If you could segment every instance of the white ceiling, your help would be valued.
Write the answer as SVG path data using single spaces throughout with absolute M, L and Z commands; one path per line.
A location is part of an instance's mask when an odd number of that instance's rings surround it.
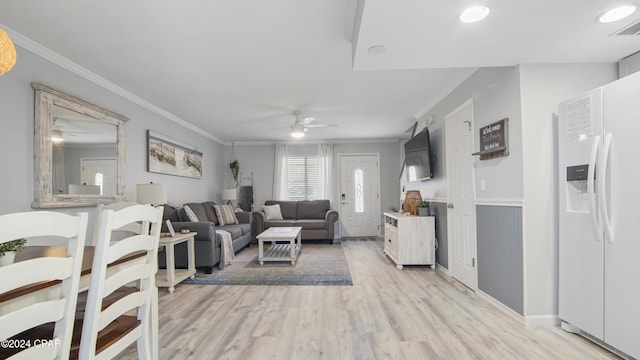
M 88 1 L 84 0 L 4 0 L 0 8 L 0 25 L 55 52 L 128 91 L 225 142 L 290 140 L 288 129 L 294 122 L 293 109 L 302 110 L 302 117 L 317 117 L 316 122 L 338 124 L 336 128 L 315 128 L 302 140 L 381 139 L 398 138 L 412 124 L 478 67 L 557 62 L 613 62 L 640 49 L 639 37 L 609 37 L 611 33 L 640 17 L 640 12 L 621 23 L 603 25 L 595 22 L 594 17 L 616 2 L 601 0 L 540 0 L 536 1 L 484 0 L 493 11 L 484 22 L 464 25 L 456 19 L 463 7 L 474 3 L 464 0 L 365 0 L 255 0 L 233 1 L 189 0 Z M 382 44 L 388 48 L 383 54 L 373 55 L 367 51 L 370 46 Z M 353 23 L 357 32 L 352 46 Z

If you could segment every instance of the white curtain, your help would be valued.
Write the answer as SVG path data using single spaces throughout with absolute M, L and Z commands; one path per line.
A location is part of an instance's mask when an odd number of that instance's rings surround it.
M 319 177 L 320 177 L 319 182 L 320 186 L 318 196 L 319 199 L 327 199 L 331 200 L 332 194 L 332 181 L 333 183 L 332 174 L 333 148 L 332 144 L 318 144 L 317 152 L 318 156 Z
M 273 200 L 288 200 L 287 177 L 288 172 L 287 167 L 287 144 L 275 144 L 275 164 L 274 168 L 273 191 Z

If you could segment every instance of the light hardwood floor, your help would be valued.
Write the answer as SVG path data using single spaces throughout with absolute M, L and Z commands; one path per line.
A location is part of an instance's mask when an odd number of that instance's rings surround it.
M 382 252 L 382 241 L 344 241 L 343 245 L 353 280 L 354 286 L 239 286 L 177 285 L 174 295 L 161 290 L 159 303 L 160 315 L 160 359 L 489 359 L 613 359 L 614 355 L 578 336 L 569 334 L 555 327 L 528 328 L 448 276 L 432 270 L 427 266 L 406 267 L 399 271 Z M 136 359 L 136 354 L 133 346 L 121 359 Z

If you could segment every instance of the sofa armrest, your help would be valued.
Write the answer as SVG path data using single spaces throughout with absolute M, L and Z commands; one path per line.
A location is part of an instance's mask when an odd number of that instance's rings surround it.
M 235 214 L 240 224 L 250 224 L 252 219 L 252 213 L 250 212 L 236 212 Z
M 333 224 L 338 220 L 338 213 L 336 210 L 330 209 L 325 213 L 325 223 L 326 221 L 328 227 L 333 228 Z
M 197 234 L 194 238 L 194 242 L 203 241 L 213 241 L 214 245 L 218 246 L 219 243 L 215 234 L 215 225 L 211 222 L 173 222 L 172 225 L 176 232 L 180 232 L 184 228 L 188 228 L 192 232 L 197 232 Z
M 254 222 L 254 235 L 258 235 L 265 231 L 265 227 L 264 223 L 265 221 L 265 216 L 264 212 L 260 211 L 256 211 L 252 213 L 252 217 Z
M 325 219 L 326 229 L 328 232 L 328 236 L 330 239 L 334 239 L 334 223 L 337 222 L 339 215 L 337 211 L 332 209 L 329 209 L 325 214 Z

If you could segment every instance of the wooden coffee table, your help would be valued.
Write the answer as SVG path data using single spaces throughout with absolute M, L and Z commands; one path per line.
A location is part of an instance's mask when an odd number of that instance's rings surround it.
M 301 227 L 271 227 L 257 236 L 258 242 L 259 255 L 258 258 L 260 265 L 263 265 L 265 261 L 291 261 L 291 265 L 295 265 L 296 260 L 301 250 Z M 268 249 L 264 250 L 264 242 L 266 241 L 271 243 Z

